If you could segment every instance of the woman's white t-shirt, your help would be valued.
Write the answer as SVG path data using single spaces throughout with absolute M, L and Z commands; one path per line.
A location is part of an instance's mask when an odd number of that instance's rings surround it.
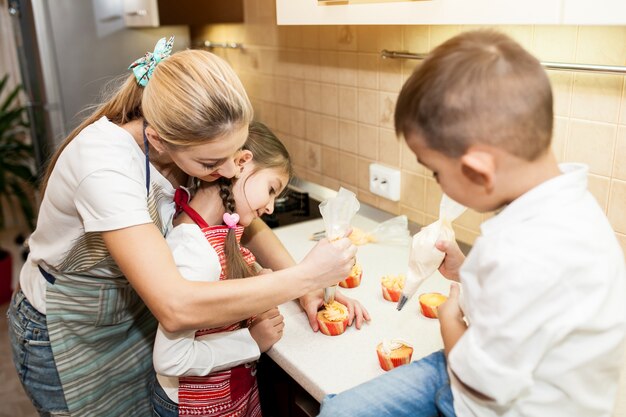
M 99 255 L 83 249 L 92 239 L 100 239 L 99 232 L 119 229 L 153 222 L 153 217 L 160 219 L 158 226 L 164 235 L 170 228 L 174 211 L 173 196 L 175 191 L 169 182 L 150 164 L 150 199 L 147 195 L 146 178 L 146 156 L 129 132 L 103 117 L 97 121 L 83 129 L 61 154 L 49 179 L 46 191 L 40 208 L 36 230 L 29 239 L 30 254 L 20 274 L 20 286 L 31 304 L 42 313 L 46 313 L 45 293 L 46 282 L 36 265 L 54 274 L 59 271 L 101 277 L 114 277 L 122 275 L 114 262 L 104 262 L 100 259 L 109 256 L 104 247 Z M 151 217 L 150 212 L 156 210 L 156 215 Z

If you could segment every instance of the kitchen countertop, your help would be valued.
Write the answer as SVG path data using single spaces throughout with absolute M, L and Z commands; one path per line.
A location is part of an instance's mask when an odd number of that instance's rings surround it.
M 384 339 L 401 338 L 412 344 L 414 348 L 412 360 L 417 360 L 443 347 L 438 320 L 421 316 L 418 300 L 418 295 L 424 292 L 440 292 L 448 295 L 450 283 L 437 272 L 420 287 L 417 293 L 399 313 L 396 309 L 396 303 L 384 300 L 381 290 L 380 279 L 385 274 L 406 274 L 409 250 L 409 242 L 405 245 L 388 245 L 375 243 L 359 246 L 357 258 L 363 269 L 363 276 L 360 286 L 352 289 L 338 288 L 342 293 L 361 302 L 371 315 L 371 321 L 358 330 L 352 325 L 340 336 L 327 336 L 319 332 L 313 332 L 304 313 L 297 302 L 291 301 L 279 306 L 285 320 L 285 327 L 282 339 L 268 351 L 268 355 L 311 395 L 320 402 L 326 394 L 341 392 L 384 373 L 377 362 L 376 345 Z M 287 248 L 296 261 L 300 261 L 314 245 L 309 236 L 324 229 L 323 220 L 317 219 L 276 229 L 275 233 Z M 368 216 L 357 214 L 351 224 L 366 231 L 373 229 L 378 223 Z

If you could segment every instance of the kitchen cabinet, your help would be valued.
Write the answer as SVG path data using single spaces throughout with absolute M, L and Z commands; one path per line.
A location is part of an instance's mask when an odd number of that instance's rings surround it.
M 622 0 L 601 0 L 595 1 L 581 0 L 402 0 L 391 2 L 385 0 L 360 2 L 340 1 L 327 2 L 315 0 L 277 0 L 277 21 L 279 25 L 319 25 L 400 24 L 404 25 L 423 24 L 428 25 L 451 24 L 526 24 L 549 25 L 559 24 L 622 25 L 626 24 L 626 2 Z
M 219 23 L 243 23 L 243 0 L 124 0 L 124 20 L 127 27 L 154 27 L 168 25 L 188 25 L 192 26 Z

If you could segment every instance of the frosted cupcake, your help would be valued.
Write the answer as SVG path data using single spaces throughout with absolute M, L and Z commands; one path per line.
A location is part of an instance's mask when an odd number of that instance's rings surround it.
M 377 354 L 380 366 L 383 370 L 388 371 L 402 365 L 410 363 L 413 351 L 413 347 L 408 343 L 401 339 L 393 339 L 391 340 L 383 340 L 377 347 Z
M 401 294 L 405 284 L 405 275 L 384 275 L 381 279 L 382 294 L 385 300 L 396 302 L 400 299 Z
M 339 286 L 346 288 L 353 288 L 359 286 L 361 282 L 362 274 L 362 267 L 357 263 L 355 263 L 348 277 L 339 283 Z
M 342 334 L 348 326 L 348 310 L 346 306 L 336 301 L 324 305 L 324 309 L 317 312 L 317 319 L 320 331 L 326 335 L 333 336 Z

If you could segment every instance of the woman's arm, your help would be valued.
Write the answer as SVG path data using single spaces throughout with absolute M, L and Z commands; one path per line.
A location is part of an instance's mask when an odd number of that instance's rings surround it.
M 185 280 L 178 271 L 166 241 L 154 224 L 145 224 L 102 233 L 103 239 L 111 255 L 134 288 L 164 328 L 169 332 L 201 328 L 211 328 L 239 321 L 320 288 L 333 285 L 345 277 L 350 271 L 356 251 L 348 238 L 331 243 L 324 239 L 298 264 L 282 270 L 257 277 L 208 283 L 192 282 Z

